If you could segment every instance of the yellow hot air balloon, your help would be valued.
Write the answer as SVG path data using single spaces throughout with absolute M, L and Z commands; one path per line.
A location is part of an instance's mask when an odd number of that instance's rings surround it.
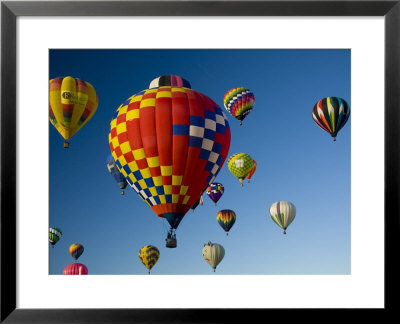
M 228 163 L 228 168 L 233 175 L 238 178 L 241 184 L 242 187 L 243 185 L 243 180 L 251 171 L 253 167 L 253 160 L 250 155 L 249 155 L 245 153 L 236 153 L 231 156 L 228 160 L 227 165 Z
M 65 140 L 64 145 L 65 149 L 69 147 L 68 140 L 84 126 L 91 118 L 96 111 L 98 106 L 98 96 L 93 86 L 89 83 L 80 79 L 76 79 L 72 77 L 68 76 L 64 78 L 60 77 L 50 80 L 50 88 L 49 101 L 50 105 L 49 110 L 49 119 L 51 123 L 57 130 Z
M 139 258 L 145 267 L 148 269 L 148 270 L 149 275 L 152 268 L 157 262 L 160 256 L 160 253 L 158 248 L 152 245 L 146 245 L 139 250 Z

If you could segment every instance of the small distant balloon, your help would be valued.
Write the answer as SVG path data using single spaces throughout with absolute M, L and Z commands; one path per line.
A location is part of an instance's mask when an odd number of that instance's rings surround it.
M 225 230 L 227 236 L 229 231 L 234 224 L 236 220 L 236 215 L 234 211 L 229 209 L 223 209 L 218 212 L 216 217 L 217 221 L 221 227 Z
M 239 179 L 241 186 L 243 186 L 243 180 L 249 173 L 253 167 L 253 161 L 252 157 L 248 154 L 244 153 L 236 153 L 229 157 L 227 163 L 229 171 L 236 177 Z
M 65 267 L 63 271 L 63 275 L 88 275 L 88 269 L 85 265 L 80 263 L 75 262 L 71 264 L 70 264 Z
M 49 119 L 51 124 L 52 124 L 65 140 L 64 144 L 64 148 L 68 148 L 69 144 L 68 140 L 82 128 L 92 117 L 96 111 L 98 106 L 98 97 L 94 88 L 90 83 L 78 78 L 76 79 L 67 75 L 67 77 L 60 77 L 50 80 L 49 103 L 50 103 L 49 112 Z
M 215 272 L 216 268 L 220 262 L 221 262 L 224 257 L 225 253 L 224 247 L 222 245 L 215 243 L 211 243 L 210 241 L 206 244 L 204 244 L 204 246 L 202 250 L 202 255 L 206 262 L 212 267 L 214 272 Z
M 269 212 L 272 219 L 276 224 L 284 230 L 284 234 L 286 234 L 286 231 L 287 227 L 291 224 L 294 219 L 296 215 L 296 208 L 293 203 L 286 201 L 280 201 L 273 203 L 270 207 L 270 208 Z
M 243 120 L 250 112 L 253 108 L 255 103 L 255 98 L 253 93 L 248 89 L 244 87 L 237 87 L 228 91 L 224 96 L 223 100 L 224 106 L 229 113 L 235 118 L 239 120 L 241 126 Z
M 76 260 L 81 256 L 84 251 L 84 249 L 83 245 L 75 243 L 75 244 L 70 245 L 69 250 L 70 255 Z
M 149 271 L 148 270 L 149 275 L 152 268 L 157 262 L 160 256 L 160 252 L 158 248 L 152 245 L 146 245 L 139 250 L 139 258 L 144 265 Z
M 52 228 L 49 228 L 49 242 L 53 248 L 55 244 L 61 239 L 62 233 L 61 229 L 60 229 L 56 227 Z
M 209 198 L 213 201 L 216 206 L 218 201 L 221 198 L 224 193 L 224 186 L 220 183 L 214 182 L 216 183 L 212 183 L 206 190 L 206 192 Z
M 110 153 L 107 158 L 107 166 L 108 170 L 116 182 L 121 190 L 121 194 L 124 195 L 124 190 L 127 186 L 128 184 L 124 176 L 119 170 L 111 153 Z
M 349 118 L 350 114 L 350 109 L 348 103 L 344 99 L 337 97 L 327 97 L 318 101 L 314 106 L 312 112 L 312 116 L 317 125 L 331 135 L 334 141 L 336 141 L 336 137 L 338 133 L 344 126 L 347 122 Z
M 253 158 L 253 166 L 249 173 L 247 174 L 246 178 L 248 181 L 249 184 L 250 182 L 251 177 L 254 175 L 254 174 L 256 170 L 257 166 L 257 164 L 255 160 Z

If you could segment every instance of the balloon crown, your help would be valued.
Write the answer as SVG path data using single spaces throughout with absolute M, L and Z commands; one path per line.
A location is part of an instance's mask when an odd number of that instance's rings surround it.
M 149 88 L 156 88 L 164 86 L 181 87 L 183 87 L 191 89 L 191 86 L 189 82 L 181 77 L 176 75 L 163 75 L 151 81 Z

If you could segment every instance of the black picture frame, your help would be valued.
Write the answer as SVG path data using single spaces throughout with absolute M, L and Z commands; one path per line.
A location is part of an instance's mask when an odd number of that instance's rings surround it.
M 16 214 L 17 208 L 16 165 L 17 161 L 16 148 L 16 39 L 17 35 L 16 20 L 18 16 L 383 16 L 385 20 L 385 105 L 384 109 L 385 131 L 384 157 L 385 163 L 384 183 L 385 231 L 385 294 L 384 309 L 373 309 L 381 322 L 385 322 L 384 316 L 393 315 L 397 308 L 399 281 L 397 262 L 400 256 L 398 252 L 400 224 L 399 166 L 400 84 L 400 0 L 390 1 L 284 1 L 263 0 L 259 1 L 81 1 L 1 1 L 1 8 L 1 254 L 1 314 L 0 321 L 6 323 L 146 323 L 150 322 L 175 323 L 232 322 L 244 317 L 249 320 L 268 321 L 267 315 L 287 320 L 289 316 L 293 318 L 320 321 L 328 318 L 319 311 L 330 312 L 329 319 L 343 319 L 341 315 L 336 315 L 336 309 L 310 310 L 280 309 L 99 309 L 20 309 L 16 307 L 16 270 Z M 370 320 L 372 315 L 371 310 L 341 309 L 347 313 L 353 312 Z M 312 318 L 308 312 L 313 311 Z

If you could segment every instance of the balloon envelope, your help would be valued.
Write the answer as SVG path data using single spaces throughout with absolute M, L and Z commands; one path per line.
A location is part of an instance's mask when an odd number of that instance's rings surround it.
M 83 245 L 79 244 L 72 244 L 71 246 L 70 244 L 69 251 L 70 255 L 76 260 L 81 256 L 84 250 L 84 249 Z
M 92 117 L 96 111 L 98 106 L 98 97 L 94 88 L 91 84 L 83 80 L 68 76 L 64 78 L 60 77 L 50 80 L 50 88 L 49 101 L 50 105 L 49 110 L 49 118 L 50 122 L 57 130 L 65 140 L 65 147 L 68 147 L 68 140 L 84 126 Z
M 221 198 L 224 193 L 224 186 L 220 183 L 214 182 L 216 183 L 212 183 L 206 190 L 206 192 L 209 198 L 216 204 L 220 198 Z
M 228 91 L 224 96 L 223 100 L 224 106 L 229 113 L 234 117 L 240 121 L 240 125 L 242 124 L 242 120 L 248 115 L 253 108 L 255 103 L 255 98 L 253 93 L 249 89 L 242 87 L 237 87 Z
M 107 158 L 107 168 L 110 173 L 119 186 L 120 189 L 123 190 L 125 189 L 128 183 L 123 175 L 119 170 L 116 165 L 114 159 L 110 153 Z
M 116 164 L 128 183 L 159 217 L 166 218 L 172 229 L 176 229 L 187 212 L 197 201 L 207 187 L 215 178 L 221 169 L 229 150 L 231 135 L 228 121 L 220 107 L 206 95 L 191 89 L 189 82 L 177 76 L 162 76 L 150 82 L 150 88 L 139 92 L 132 96 L 120 105 L 116 112 L 112 121 L 109 136 L 110 149 Z
M 350 109 L 347 102 L 343 99 L 338 97 L 327 97 L 318 101 L 314 106 L 312 112 L 312 116 L 317 125 L 330 134 L 333 138 L 333 140 L 336 140 L 337 133 L 340 131 L 347 122 L 349 118 L 350 114 Z
M 253 166 L 253 160 L 250 155 L 249 155 L 245 153 L 236 153 L 229 157 L 228 162 L 227 160 L 228 168 L 233 175 L 238 178 L 242 185 L 242 180 L 246 177 L 251 170 Z
M 87 267 L 83 264 L 74 262 L 75 263 L 70 264 L 65 267 L 63 271 L 63 275 L 88 275 L 88 271 Z
M 62 232 L 60 228 L 55 227 L 53 228 L 49 228 L 49 240 L 50 244 L 55 245 L 60 239 L 62 235 Z
M 284 234 L 286 234 L 286 230 L 289 225 L 291 224 L 294 219 L 296 215 L 296 207 L 291 202 L 285 201 L 279 201 L 272 204 L 269 211 L 272 219 L 276 224 L 284 230 Z
M 253 166 L 248 174 L 247 173 L 246 180 L 247 178 L 249 183 L 252 176 L 253 176 L 256 170 L 257 166 L 257 164 L 255 160 L 253 158 Z
M 214 243 L 208 242 L 209 243 L 205 244 L 202 250 L 202 255 L 206 262 L 213 268 L 214 272 L 217 266 L 222 260 L 225 254 L 225 251 L 222 245 Z
M 217 221 L 219 224 L 225 231 L 227 235 L 229 231 L 234 224 L 236 220 L 236 215 L 234 211 L 229 209 L 223 209 L 218 212 L 216 217 Z
M 158 248 L 152 245 L 146 245 L 139 250 L 139 258 L 144 265 L 149 271 L 149 274 L 152 268 L 156 263 L 160 257 L 160 253 Z

